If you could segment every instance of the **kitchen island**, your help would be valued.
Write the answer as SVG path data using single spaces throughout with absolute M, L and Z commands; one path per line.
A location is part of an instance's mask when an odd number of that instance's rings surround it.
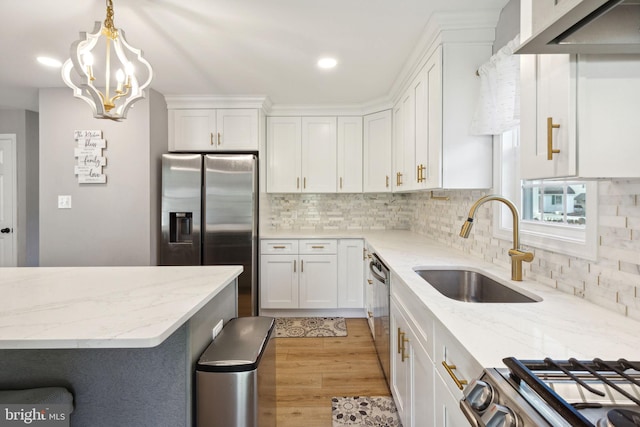
M 108 267 L 4 268 L 0 278 L 0 389 L 17 389 L 47 386 L 65 386 L 74 394 L 75 408 L 71 418 L 71 426 L 179 426 L 192 424 L 192 381 L 195 362 L 211 340 L 211 330 L 219 320 L 226 322 L 237 315 L 237 277 L 243 270 L 238 266 L 194 266 L 190 267 Z

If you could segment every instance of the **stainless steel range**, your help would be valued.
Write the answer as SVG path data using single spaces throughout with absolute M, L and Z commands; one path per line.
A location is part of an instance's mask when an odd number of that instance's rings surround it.
M 597 359 L 590 361 L 579 361 L 575 359 L 556 361 L 549 358 L 542 360 L 520 360 L 507 357 L 504 361 L 507 368 L 485 369 L 480 377 L 466 387 L 460 406 L 473 427 L 512 427 L 547 426 L 560 427 L 640 427 L 640 362 L 631 362 L 621 359 L 614 361 L 604 361 Z

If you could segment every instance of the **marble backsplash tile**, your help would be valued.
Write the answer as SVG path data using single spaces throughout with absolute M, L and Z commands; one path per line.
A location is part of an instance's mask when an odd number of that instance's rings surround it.
M 437 194 L 449 196 L 448 201 L 431 198 L 430 191 L 407 194 L 261 194 L 261 229 L 266 230 L 364 230 L 409 229 L 474 256 L 509 269 L 510 261 L 508 254 L 512 242 L 494 237 L 492 230 L 492 210 L 488 204 L 478 210 L 474 227 L 469 239 L 461 239 L 458 233 L 472 203 L 487 193 L 479 190 L 453 190 Z M 590 261 L 567 255 L 530 247 L 535 253 L 534 262 L 524 264 L 524 275 L 546 285 L 587 300 L 616 312 L 640 320 L 640 180 L 599 181 L 598 232 L 598 261 Z
M 261 220 L 260 227 L 264 230 L 307 230 L 312 231 L 335 230 L 366 230 L 409 229 L 410 211 L 406 208 L 408 199 L 406 195 L 402 195 L 383 193 L 375 194 L 262 194 L 260 202 Z
M 536 253 L 533 263 L 524 263 L 524 275 L 542 283 L 640 321 L 640 180 L 614 180 L 599 182 L 598 231 L 598 261 L 585 260 L 576 257 L 530 247 Z M 492 237 L 492 209 L 484 207 L 478 210 L 474 227 L 469 239 L 462 239 L 457 235 L 472 203 L 486 193 L 481 191 L 448 191 L 449 201 L 431 200 L 428 193 L 416 193 L 409 196 L 408 207 L 412 211 L 410 229 L 487 261 L 510 268 L 510 261 L 507 253 L 512 242 Z

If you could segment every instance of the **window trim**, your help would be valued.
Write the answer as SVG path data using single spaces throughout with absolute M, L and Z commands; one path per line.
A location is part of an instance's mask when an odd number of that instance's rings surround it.
M 598 230 L 598 188 L 597 181 L 584 181 L 587 193 L 585 211 L 588 218 L 584 229 L 550 223 L 546 224 L 520 220 L 520 241 L 523 245 L 573 256 L 583 259 L 595 261 L 598 256 L 597 234 Z M 520 140 L 515 145 L 516 158 L 510 160 L 515 162 L 515 174 L 517 178 L 512 184 L 512 189 L 501 188 L 504 177 L 503 166 L 503 150 L 502 135 L 495 135 L 493 139 L 494 153 L 494 191 L 512 200 L 520 212 L 522 201 L 519 152 L 520 148 Z M 493 204 L 493 237 L 512 242 L 513 232 L 510 213 L 507 221 L 503 221 L 503 204 Z M 566 179 L 570 181 L 578 181 L 574 179 Z

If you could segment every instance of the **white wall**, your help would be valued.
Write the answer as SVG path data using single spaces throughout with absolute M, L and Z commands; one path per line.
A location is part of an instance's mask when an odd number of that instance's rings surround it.
M 166 108 L 163 97 L 156 92 L 151 92 L 150 99 L 141 100 L 129 111 L 127 119 L 121 122 L 94 119 L 88 105 L 73 96 L 69 88 L 41 90 L 39 95 L 40 119 L 40 266 L 139 265 L 155 264 L 158 205 L 159 156 L 167 147 Z M 107 165 L 102 169 L 107 176 L 107 184 L 79 184 L 74 172 L 75 161 L 73 131 L 99 128 L 108 143 L 102 154 L 107 158 Z M 57 209 L 57 195 L 72 195 L 72 209 Z

